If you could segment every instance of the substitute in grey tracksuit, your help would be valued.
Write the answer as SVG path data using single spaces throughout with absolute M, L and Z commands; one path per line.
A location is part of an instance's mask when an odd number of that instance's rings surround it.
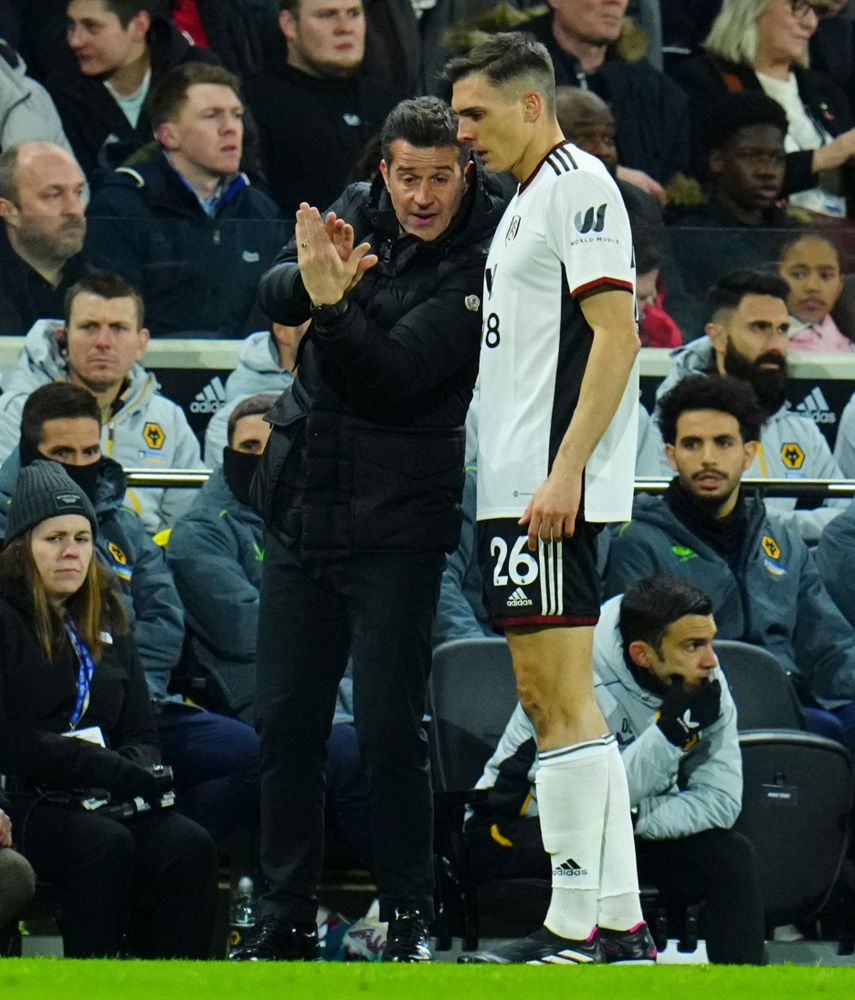
M 198 442 L 181 408 L 160 394 L 157 379 L 137 362 L 129 372 L 126 385 L 108 413 L 102 414 L 101 448 L 104 455 L 113 458 L 124 468 L 145 468 L 153 471 L 172 468 L 203 468 Z M 35 324 L 26 335 L 23 349 L 15 367 L 3 376 L 0 400 L 0 461 L 4 460 L 19 442 L 22 407 L 30 393 L 41 385 L 67 379 L 67 359 L 58 346 L 56 336 L 61 320 L 42 320 Z M 140 516 L 145 527 L 152 534 L 172 524 L 193 502 L 194 490 L 142 488 L 127 490 L 125 504 Z
M 276 342 L 271 332 L 263 330 L 251 334 L 242 342 L 238 352 L 238 363 L 227 379 L 225 385 L 226 401 L 211 418 L 205 430 L 204 455 L 206 466 L 216 468 L 222 464 L 223 449 L 227 442 L 228 418 L 237 404 L 253 395 L 263 393 L 281 393 L 293 380 L 292 372 L 283 368 L 280 362 Z
M 96 539 L 96 550 L 103 563 L 115 572 L 121 582 L 121 597 L 130 622 L 151 697 L 155 702 L 166 699 L 170 676 L 180 657 L 184 633 L 184 616 L 180 600 L 160 547 L 155 544 L 136 515 L 123 506 L 126 479 L 118 462 L 105 458 L 101 460 L 94 499 L 99 529 Z M 0 536 L 5 534 L 6 514 L 21 467 L 19 451 L 16 447 L 0 468 Z
M 812 420 L 789 409 L 786 403 L 768 418 L 763 426 L 755 459 L 744 476 L 751 478 L 781 478 L 785 479 L 844 478 L 823 435 Z M 816 542 L 826 524 L 846 506 L 846 501 L 831 500 L 821 507 L 809 510 L 795 510 L 796 498 L 775 498 L 767 501 L 769 508 L 791 521 L 805 541 Z M 716 372 L 715 354 L 710 340 L 704 336 L 673 352 L 673 366 L 657 390 L 657 399 L 688 374 L 712 374 Z
M 59 115 L 51 97 L 41 84 L 27 75 L 27 66 L 22 58 L 5 39 L 0 39 L 0 151 L 5 151 L 15 144 L 23 141 L 38 140 L 51 142 L 74 156 L 71 146 L 64 132 Z
M 752 849 L 744 837 L 730 831 L 741 810 L 742 774 L 735 705 L 720 668 L 711 675 L 721 683 L 720 715 L 715 722 L 700 730 L 698 742 L 687 752 L 671 744 L 654 721 L 663 698 L 639 684 L 628 666 L 619 629 L 620 596 L 604 604 L 594 634 L 595 695 L 609 731 L 617 736 L 627 774 L 631 808 L 635 818 L 636 849 L 640 873 L 659 887 L 689 898 L 707 898 L 707 946 L 711 960 L 721 962 L 761 962 L 764 925 Z M 518 704 L 476 787 L 489 789 L 487 800 L 467 822 L 467 837 L 476 870 L 483 865 L 483 874 L 494 877 L 509 876 L 548 877 L 549 866 L 534 818 L 537 814 L 535 775 L 537 766 L 534 729 Z
M 613 529 L 603 585 L 606 596 L 622 593 L 631 583 L 656 573 L 673 573 L 698 586 L 711 597 L 720 637 L 745 641 L 766 648 L 790 671 L 794 672 L 815 696 L 834 706 L 855 701 L 855 632 L 841 614 L 824 587 L 810 551 L 790 521 L 769 510 L 761 500 L 745 500 L 746 524 L 737 548 L 728 561 L 681 522 L 663 498 L 640 496 L 635 499 L 632 521 Z
M 855 580 L 852 569 L 855 564 L 855 498 L 849 504 L 845 511 L 828 524 L 824 530 L 814 553 L 815 562 L 829 595 L 851 625 L 855 628 Z

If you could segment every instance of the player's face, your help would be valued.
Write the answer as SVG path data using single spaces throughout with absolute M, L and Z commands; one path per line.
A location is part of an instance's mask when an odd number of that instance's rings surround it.
M 271 431 L 271 425 L 264 420 L 262 414 L 250 414 L 239 419 L 235 426 L 230 446 L 233 450 L 251 454 L 261 455 L 264 450 L 266 443 Z
M 600 45 L 615 41 L 619 36 L 629 0 L 549 0 L 550 5 L 554 10 L 555 21 L 560 31 L 564 31 L 591 44 Z
M 346 77 L 353 73 L 363 61 L 365 45 L 365 19 L 361 0 L 301 0 L 294 11 L 283 10 L 279 16 L 280 28 L 288 43 L 288 64 L 308 74 L 317 77 Z
M 753 125 L 739 129 L 720 151 L 713 151 L 710 156 L 709 167 L 718 188 L 735 203 L 749 211 L 769 209 L 780 196 L 784 181 L 786 158 L 783 133 L 773 125 Z
M 524 155 L 527 139 L 523 116 L 524 110 L 523 99 L 508 89 L 493 86 L 485 75 L 475 73 L 454 82 L 451 105 L 458 116 L 458 140 L 469 143 L 489 172 L 513 171 Z
M 731 500 L 738 489 L 742 474 L 752 463 L 755 450 L 755 443 L 743 441 L 738 421 L 731 414 L 715 410 L 687 410 L 677 418 L 675 443 L 665 445 L 666 455 L 670 465 L 677 473 L 684 489 L 703 505 L 715 509 Z
M 88 292 L 81 292 L 73 299 L 68 327 L 66 331 L 69 375 L 69 380 L 96 393 L 104 392 L 117 386 L 125 379 L 136 361 L 142 357 L 149 340 L 148 330 L 140 328 L 136 303 L 132 297 L 106 299 Z
M 87 417 L 57 418 L 45 421 L 42 427 L 41 440 L 37 447 L 38 452 L 47 459 L 73 466 L 87 466 L 97 463 L 101 457 L 100 440 L 100 426 L 97 420 Z
M 460 149 L 455 146 L 429 147 L 416 147 L 402 139 L 396 139 L 390 146 L 390 162 L 381 161 L 381 172 L 392 202 L 397 219 L 404 231 L 425 241 L 434 241 L 447 230 L 459 208 L 468 184 L 466 173 L 460 163 Z
M 666 686 L 670 686 L 676 676 L 682 677 L 685 688 L 693 688 L 710 679 L 711 671 L 719 665 L 712 644 L 717 632 L 713 616 L 686 615 L 673 622 L 666 628 L 658 653 L 651 645 L 643 644 L 646 654 L 644 665 Z
M 150 25 L 150 15 L 145 10 L 132 18 L 124 28 L 117 14 L 107 9 L 103 0 L 71 0 L 67 8 L 67 41 L 78 62 L 81 72 L 88 76 L 108 76 L 139 58 L 144 50 L 147 31 Z
M 28 249 L 41 259 L 49 259 L 63 262 L 81 250 L 86 232 L 84 196 L 85 180 L 75 160 L 63 150 L 41 143 L 25 144 L 20 152 L 14 174 L 17 204 L 8 199 L 0 199 L 0 214 L 15 233 L 16 242 L 24 249 Z
M 244 109 L 241 101 L 230 87 L 217 84 L 195 84 L 188 88 L 186 99 L 175 121 L 163 124 L 158 134 L 167 149 L 176 156 L 176 164 L 180 170 L 183 162 L 211 176 L 222 177 L 238 172 L 242 154 Z
M 31 540 L 31 551 L 36 570 L 48 595 L 61 601 L 77 592 L 84 583 L 93 552 L 92 528 L 88 519 L 79 514 L 66 514 L 46 519 L 33 529 Z
M 833 308 L 843 289 L 838 253 L 832 245 L 820 237 L 809 236 L 797 241 L 789 247 L 779 266 L 779 272 L 790 285 L 790 294 L 787 300 L 789 311 L 800 320 L 810 323 L 822 321 Z

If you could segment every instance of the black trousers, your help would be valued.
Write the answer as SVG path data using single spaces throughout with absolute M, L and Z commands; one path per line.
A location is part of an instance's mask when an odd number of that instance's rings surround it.
M 314 921 L 317 905 L 316 890 L 322 869 L 326 754 L 338 687 L 350 654 L 353 669 L 355 722 L 359 746 L 368 777 L 373 865 L 381 903 L 381 919 L 389 919 L 395 907 L 418 907 L 433 916 L 432 800 L 428 743 L 423 724 L 431 650 L 431 631 L 444 559 L 442 554 L 369 554 L 304 566 L 295 550 L 268 532 L 261 588 L 257 661 L 257 707 L 262 749 L 261 808 L 261 861 L 271 889 L 261 908 L 303 923 Z
M 61 895 L 61 927 L 66 957 L 110 957 L 120 952 L 126 932 L 132 954 L 147 958 L 208 958 L 216 906 L 218 860 L 215 842 L 202 827 L 173 810 L 136 817 L 126 824 L 77 808 L 40 801 L 14 812 L 16 840 L 39 878 L 58 885 Z
M 744 836 L 732 830 L 712 829 L 674 840 L 635 840 L 639 878 L 679 901 L 691 904 L 704 900 L 702 927 L 710 960 L 715 963 L 746 964 L 763 964 L 765 928 L 763 905 L 755 866 L 753 846 Z M 498 823 L 499 841 L 491 834 L 491 823 L 476 819 L 467 824 L 466 835 L 473 872 L 480 881 L 498 878 L 550 878 L 550 864 L 542 844 L 539 824 L 536 817 Z

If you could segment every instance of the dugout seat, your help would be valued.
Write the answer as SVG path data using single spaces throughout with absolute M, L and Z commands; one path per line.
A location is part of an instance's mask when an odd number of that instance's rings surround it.
M 764 648 L 737 640 L 717 640 L 714 646 L 737 708 L 738 730 L 772 729 L 805 730 L 805 718 L 791 680 L 780 661 L 770 652 Z
M 851 753 L 838 742 L 805 732 L 774 730 L 756 730 L 739 734 L 744 782 L 742 812 L 734 827 L 754 844 L 768 930 L 778 925 L 810 920 L 823 909 L 840 875 L 849 844 L 853 801 L 853 762 Z
M 462 833 L 466 807 L 480 796 L 474 785 L 497 744 L 518 699 L 506 640 L 480 637 L 443 643 L 435 649 L 428 687 L 432 715 L 431 742 L 435 795 L 437 879 L 440 915 L 434 927 L 439 950 L 448 949 L 454 932 L 462 934 L 464 951 L 478 948 L 480 915 L 486 913 L 501 924 L 503 936 L 522 936 L 539 926 L 546 912 L 551 891 L 549 882 L 541 879 L 508 879 L 477 883 L 469 868 L 467 847 Z M 658 946 L 662 949 L 667 941 L 666 912 L 655 889 L 644 887 L 641 901 Z

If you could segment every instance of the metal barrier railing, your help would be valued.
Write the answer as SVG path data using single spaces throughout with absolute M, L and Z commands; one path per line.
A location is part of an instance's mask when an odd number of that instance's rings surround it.
M 822 479 L 744 478 L 741 485 L 748 490 L 759 492 L 768 497 L 800 497 L 821 499 L 830 498 L 849 498 L 855 496 L 855 479 Z M 153 471 L 146 469 L 129 467 L 124 469 L 130 487 L 170 487 L 197 488 L 203 486 L 213 472 L 209 469 L 173 469 Z M 635 479 L 636 493 L 663 494 L 671 481 L 667 478 L 644 477 Z

